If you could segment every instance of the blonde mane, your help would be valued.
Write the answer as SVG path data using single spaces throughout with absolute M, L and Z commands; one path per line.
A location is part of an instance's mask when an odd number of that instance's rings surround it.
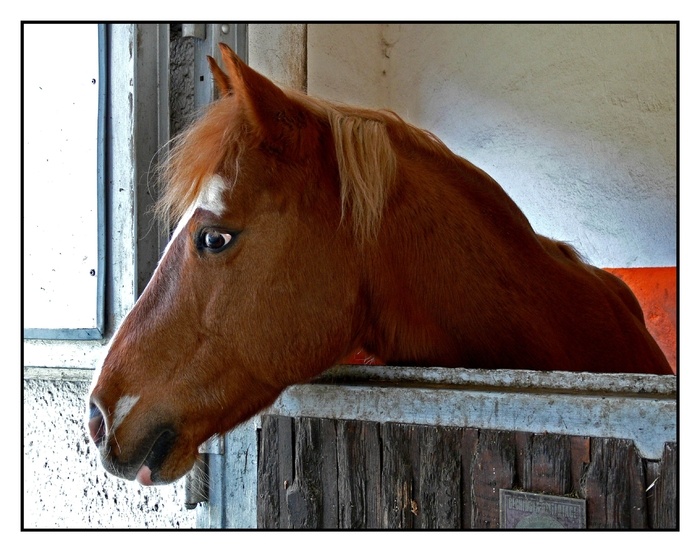
M 333 138 L 340 182 L 341 211 L 343 219 L 350 211 L 356 238 L 361 242 L 376 238 L 386 204 L 396 179 L 397 165 L 396 142 L 408 142 L 411 146 L 429 150 L 433 154 L 456 158 L 440 140 L 432 134 L 407 123 L 392 111 L 377 111 L 333 103 L 292 90 L 284 90 L 287 96 L 315 115 L 319 120 L 328 124 Z M 247 127 L 236 117 L 237 105 L 233 96 L 227 96 L 213 103 L 199 120 L 174 141 L 173 146 L 161 170 L 161 178 L 164 188 L 157 205 L 157 212 L 170 220 L 179 220 L 198 196 L 204 183 L 217 172 L 226 158 L 237 159 L 245 147 Z

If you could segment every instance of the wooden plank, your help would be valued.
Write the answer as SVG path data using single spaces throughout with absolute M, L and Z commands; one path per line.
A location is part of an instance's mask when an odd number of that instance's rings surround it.
M 529 442 L 533 434 L 531 432 L 521 431 L 514 431 L 514 441 L 516 449 L 515 462 L 516 474 L 518 474 L 515 484 L 520 488 L 524 487 L 523 483 L 521 483 L 523 473 L 525 472 L 526 466 L 525 466 L 528 453 L 530 447 Z
M 289 387 L 268 409 L 268 413 L 295 416 L 303 415 L 339 419 L 353 419 L 386 423 L 401 423 L 560 434 L 594 437 L 633 439 L 645 459 L 661 459 L 665 442 L 673 442 L 676 438 L 676 423 L 675 376 L 626 377 L 615 373 L 613 378 L 589 378 L 590 374 L 538 374 L 533 372 L 492 370 L 480 378 L 475 370 L 439 369 L 381 368 L 380 372 L 372 375 L 377 367 L 350 367 L 364 371 L 356 377 L 336 372 L 317 383 Z M 412 374 L 427 386 L 393 385 Z M 612 386 L 601 396 L 596 396 L 596 389 L 604 389 L 603 384 Z M 392 384 L 380 385 L 384 377 Z M 438 388 L 439 384 L 451 383 L 445 388 Z M 336 379 L 353 383 L 335 383 Z M 651 425 L 640 420 L 654 420 Z M 620 380 L 630 385 L 620 386 Z M 550 388 L 558 391 L 549 393 Z
M 326 528 L 337 528 L 338 524 L 336 445 L 335 424 L 333 420 L 303 417 L 295 420 L 295 440 L 294 481 L 287 489 L 287 504 L 289 511 L 290 527 L 307 529 Z
M 595 438 L 591 440 L 591 462 L 585 475 L 582 487 L 582 495 L 587 501 L 587 528 L 598 529 L 639 529 L 648 527 L 645 492 L 645 476 L 643 464 L 631 440 Z
M 471 428 L 461 428 L 460 453 L 461 475 L 461 526 L 464 530 L 472 528 L 473 496 L 473 463 L 476 456 L 476 450 L 479 439 L 479 430 Z
M 527 491 L 586 498 L 589 529 L 678 528 L 677 470 L 677 445 L 667 443 L 661 461 L 643 461 L 631 440 L 461 428 L 310 418 L 263 417 L 260 431 L 257 515 L 260 528 L 497 528 L 499 519 L 499 489 L 512 489 L 516 484 Z
M 291 418 L 276 416 L 263 416 L 261 423 L 258 466 L 258 481 L 257 522 L 259 528 L 289 528 L 289 515 L 286 503 L 286 490 L 293 480 L 293 435 Z
M 583 476 L 590 463 L 590 438 L 577 436 L 569 436 L 571 460 L 571 480 L 572 488 L 571 493 L 573 497 L 582 497 L 581 489 Z
M 381 460 L 380 427 L 378 423 L 346 420 L 338 420 L 336 424 L 338 461 L 338 527 L 343 528 L 380 528 L 382 523 L 381 506 Z
M 382 526 L 389 529 L 404 528 L 413 528 L 416 516 L 418 512 L 415 497 L 418 493 L 417 482 L 413 470 L 416 465 L 417 449 L 417 443 L 415 437 L 416 426 L 404 424 L 389 423 L 381 425 L 382 453 L 382 473 L 381 492 Z
M 499 489 L 512 489 L 516 478 L 516 452 L 514 432 L 486 430 L 480 432 L 472 468 L 472 493 L 473 499 L 471 528 L 499 528 Z
M 567 436 L 552 434 L 541 434 L 535 433 L 528 436 L 525 443 L 525 450 L 517 455 L 523 459 L 520 474 L 520 479 L 523 490 L 530 492 L 538 492 L 562 496 L 571 493 L 571 453 L 570 442 Z
M 679 509 L 678 494 L 678 466 L 677 443 L 667 443 L 660 461 L 651 463 L 655 469 L 647 469 L 647 482 L 646 491 L 649 508 L 649 524 L 652 529 L 678 529 L 678 513 Z
M 417 527 L 429 529 L 453 529 L 461 527 L 461 470 L 460 455 L 461 433 L 458 428 L 426 426 L 422 426 L 417 429 L 417 435 L 420 451 L 420 459 L 419 463 L 420 473 L 419 494 L 417 500 Z

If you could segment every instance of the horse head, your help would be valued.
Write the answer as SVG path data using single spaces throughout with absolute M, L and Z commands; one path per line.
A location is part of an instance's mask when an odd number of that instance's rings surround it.
M 114 474 L 146 483 L 172 481 L 187 472 L 195 461 L 198 445 L 214 434 L 223 433 L 272 402 L 287 385 L 309 379 L 349 353 L 356 344 L 358 278 L 353 227 L 343 221 L 337 165 L 324 160 L 334 159 L 333 142 L 316 116 L 240 60 L 229 48 L 222 47 L 226 73 L 209 59 L 221 97 L 175 145 L 163 174 L 168 181 L 159 208 L 179 222 L 150 282 L 114 336 L 90 396 L 90 433 L 99 447 L 105 467 Z

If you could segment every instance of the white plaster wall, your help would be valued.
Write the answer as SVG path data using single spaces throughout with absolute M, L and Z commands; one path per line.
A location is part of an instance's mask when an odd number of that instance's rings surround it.
M 383 36 L 388 27 L 380 24 L 310 24 L 307 31 L 307 67 L 308 93 L 341 102 L 368 107 L 386 107 L 390 105 L 388 100 L 390 76 L 386 74 L 386 59 L 384 55 Z
M 248 64 L 271 79 L 279 85 L 299 90 L 306 90 L 306 24 L 249 24 L 248 29 Z
M 517 202 L 539 233 L 571 242 L 594 264 L 607 267 L 676 266 L 676 37 L 674 25 L 451 24 L 317 25 L 308 28 L 308 92 L 345 102 L 392 109 L 411 122 L 438 134 L 453 150 L 489 172 Z

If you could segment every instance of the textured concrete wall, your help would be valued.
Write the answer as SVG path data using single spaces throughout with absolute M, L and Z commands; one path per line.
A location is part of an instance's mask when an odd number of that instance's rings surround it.
M 85 399 L 89 386 L 88 381 L 52 381 L 31 379 L 24 382 L 24 471 L 24 527 L 29 528 L 185 528 L 195 526 L 194 511 L 184 509 L 185 496 L 182 483 L 149 488 L 108 475 L 102 468 L 85 429 Z
M 249 24 L 248 29 L 248 61 L 251 66 L 278 84 L 287 87 L 299 90 L 306 90 L 306 48 L 307 42 L 306 38 L 307 26 L 303 24 Z

